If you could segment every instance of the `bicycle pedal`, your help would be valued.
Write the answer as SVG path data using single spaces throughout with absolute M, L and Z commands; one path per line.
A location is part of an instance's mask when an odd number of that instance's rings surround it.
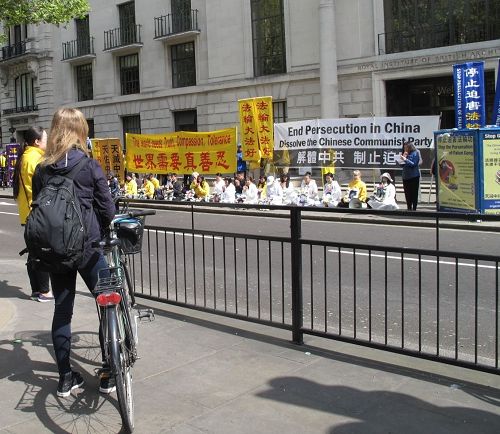
M 138 314 L 136 316 L 140 322 L 147 322 L 145 321 L 151 322 L 155 320 L 154 310 L 150 309 L 139 309 L 137 310 Z

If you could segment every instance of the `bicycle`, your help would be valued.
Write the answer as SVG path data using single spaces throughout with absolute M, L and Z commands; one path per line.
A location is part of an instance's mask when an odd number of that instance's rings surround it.
M 138 338 L 137 331 L 137 321 L 143 319 L 154 320 L 154 312 L 150 309 L 137 310 L 137 314 L 133 314 L 132 310 L 135 306 L 135 298 L 133 292 L 133 288 L 127 266 L 127 255 L 141 252 L 145 215 L 153 215 L 157 212 L 153 210 L 133 210 L 115 216 L 110 226 L 109 234 L 105 239 L 93 244 L 103 248 L 109 267 L 99 271 L 98 280 L 95 290 L 96 301 L 104 345 L 104 359 L 107 372 L 115 381 L 120 414 L 125 431 L 131 433 L 134 428 L 134 407 L 132 385 L 132 367 L 138 358 L 137 351 Z M 98 375 L 103 373 L 104 368 L 97 371 Z

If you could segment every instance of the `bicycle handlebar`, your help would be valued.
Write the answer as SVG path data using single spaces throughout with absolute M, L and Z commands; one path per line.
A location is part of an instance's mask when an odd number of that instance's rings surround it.
M 126 213 L 122 214 L 118 214 L 114 216 L 113 222 L 119 219 L 126 218 L 131 218 L 149 215 L 154 215 L 156 214 L 156 210 L 148 209 L 145 209 L 141 210 L 135 210 L 127 211 Z

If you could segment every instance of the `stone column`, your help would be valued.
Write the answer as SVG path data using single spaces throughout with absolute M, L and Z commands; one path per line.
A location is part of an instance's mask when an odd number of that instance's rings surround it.
M 334 0 L 321 0 L 319 8 L 320 26 L 320 74 L 321 96 L 321 114 L 322 118 L 339 118 L 339 102 L 338 89 L 337 66 L 336 39 L 336 18 Z

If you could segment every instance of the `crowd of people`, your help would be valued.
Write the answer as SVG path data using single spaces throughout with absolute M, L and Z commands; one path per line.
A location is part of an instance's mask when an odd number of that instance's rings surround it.
M 111 195 L 115 197 L 121 195 L 127 198 L 184 201 L 203 201 L 219 203 L 234 203 L 334 207 L 367 208 L 386 210 L 398 210 L 394 180 L 388 172 L 382 174 L 378 183 L 374 186 L 372 194 L 368 194 L 366 185 L 359 170 L 354 170 L 347 188 L 343 191 L 334 174 L 329 172 L 324 175 L 322 192 L 309 171 L 304 175 L 299 186 L 294 186 L 287 173 L 278 177 L 261 175 L 257 180 L 240 171 L 233 177 L 224 177 L 219 172 L 211 182 L 197 172 L 193 172 L 186 183 L 174 173 L 157 177 L 151 173 L 139 178 L 136 174 L 128 173 L 124 185 L 120 188 L 116 177 L 111 174 L 108 179 Z

